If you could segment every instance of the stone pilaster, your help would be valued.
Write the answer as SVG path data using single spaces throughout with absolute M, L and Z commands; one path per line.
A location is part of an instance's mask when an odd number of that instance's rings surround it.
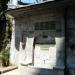
M 65 46 L 65 37 L 56 37 L 56 67 L 59 68 L 63 69 L 64 67 L 64 58 Z

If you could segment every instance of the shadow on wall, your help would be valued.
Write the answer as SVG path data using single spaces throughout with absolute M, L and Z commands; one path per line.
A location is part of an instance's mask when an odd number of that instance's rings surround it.
M 19 52 L 20 44 L 20 38 L 18 37 L 16 38 L 15 39 L 15 44 L 16 50 L 18 50 Z
M 64 34 L 62 34 L 59 32 L 55 32 L 56 34 L 55 35 L 53 34 L 55 37 L 55 44 L 57 44 L 56 47 L 57 51 L 56 60 L 56 66 L 59 66 L 57 65 L 61 66 L 62 65 L 63 67 L 64 63 L 64 52 L 65 48 L 64 50 L 65 45 L 64 41 L 65 43 L 65 38 L 63 38 L 64 36 Z M 24 39 L 27 39 L 23 37 L 29 37 L 30 38 L 34 36 L 30 36 L 29 32 L 28 35 L 26 31 L 26 35 L 23 36 L 23 34 L 21 34 L 22 36 L 21 35 L 22 39 L 20 39 L 20 36 L 16 36 L 19 34 L 16 29 L 15 32 L 16 30 L 15 35 L 15 46 L 17 51 L 19 51 L 20 47 L 20 42 L 24 43 L 26 40 L 24 42 Z M 39 39 L 39 37 L 35 37 L 37 38 L 34 40 L 38 41 L 36 39 Z M 52 35 L 51 34 L 51 36 L 52 36 Z
M 23 32 L 20 31 L 19 32 L 17 32 L 17 29 L 15 30 L 15 46 L 17 51 L 18 50 L 19 51 L 20 50 L 20 41 L 22 43 L 22 49 L 25 49 L 25 46 L 26 46 L 26 40 L 27 38 L 33 38 L 33 35 L 32 32 L 23 31 Z M 19 34 L 19 33 L 21 33 Z M 19 36 L 20 35 L 20 36 Z
M 56 66 L 63 66 L 64 65 L 64 48 L 62 48 L 64 45 L 63 41 L 65 40 L 62 38 L 64 35 L 61 35 L 61 33 L 60 34 L 57 34 L 55 35 L 57 37 L 57 39 L 55 39 L 56 40 L 57 47 L 56 48 L 57 48 L 57 55 L 56 55 Z M 57 69 L 55 70 L 55 69 L 54 70 L 50 70 L 50 69 L 40 69 L 39 67 L 37 70 L 36 68 L 32 68 L 30 70 L 26 71 L 27 68 L 26 69 L 24 67 L 25 71 L 21 72 L 24 73 L 25 72 L 25 74 L 22 75 L 24 75 L 27 74 L 28 72 L 29 71 L 30 74 L 27 75 L 60 75 L 60 74 L 63 75 L 63 73 L 64 71 L 60 69 L 60 70 L 58 70 Z M 22 40 L 20 40 L 20 37 L 15 37 L 15 46 L 17 51 L 18 50 L 19 52 L 20 42 L 23 42 L 23 36 L 22 36 Z M 31 38 L 32 36 L 29 36 L 27 35 L 26 37 L 28 37 Z M 20 69 L 23 70 L 23 68 Z M 32 72 L 33 74 L 31 74 Z M 15 33 L 18 34 L 18 33 Z M 33 58 L 34 58 L 34 55 Z M 36 41 L 36 39 L 35 40 Z M 35 44 L 35 42 L 34 43 Z M 35 46 L 34 46 L 35 47 Z M 34 59 L 33 59 L 34 60 Z M 33 62 L 34 63 L 34 62 Z M 54 66 L 55 67 L 55 66 Z M 25 71 L 26 71 L 26 72 Z M 27 73 L 26 73 L 27 72 Z
M 23 75 L 64 75 L 64 71 L 59 69 L 60 70 L 53 69 L 55 70 L 43 68 L 37 68 L 25 66 L 22 65 L 19 69 L 20 69 L 20 73 Z
M 59 31 L 56 30 L 56 34 L 55 34 L 55 37 L 56 39 L 55 40 L 56 40 L 56 43 L 55 44 L 58 44 L 56 45 L 56 49 L 57 49 L 57 55 L 56 55 L 56 66 L 64 66 L 64 50 L 66 50 L 64 49 L 65 46 L 64 45 L 66 44 L 64 42 L 65 42 L 65 39 L 63 38 L 64 37 L 64 34 Z M 24 38 L 23 37 L 28 37 L 31 38 L 32 36 L 29 36 L 29 33 L 26 36 L 23 36 L 23 34 L 21 34 L 20 29 L 19 27 L 16 28 L 16 27 L 15 28 L 16 30 L 15 30 L 15 46 L 17 51 L 19 51 L 20 48 L 20 42 L 24 42 Z M 50 75 L 51 74 L 51 75 L 56 75 L 56 73 L 58 73 L 58 71 L 55 70 L 51 70 L 51 71 L 47 69 L 38 69 L 38 70 L 37 69 L 34 69 L 34 72 L 33 73 L 35 73 L 35 74 L 32 75 Z M 22 40 L 19 35 L 22 35 L 21 37 L 22 37 Z M 37 70 L 36 73 L 35 70 Z M 27 33 L 27 32 L 26 32 Z M 20 33 L 20 34 L 19 33 Z M 34 60 L 34 59 L 33 59 Z M 34 62 L 33 62 L 34 63 Z M 57 74 L 58 75 L 58 74 Z M 61 74 L 62 75 L 62 74 Z

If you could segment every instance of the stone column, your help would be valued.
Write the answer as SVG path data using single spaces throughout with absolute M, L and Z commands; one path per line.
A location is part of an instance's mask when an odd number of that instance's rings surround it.
M 56 37 L 56 67 L 60 68 L 64 68 L 64 58 L 65 46 L 65 37 Z
M 32 59 L 33 55 L 32 57 L 33 51 L 33 47 L 34 37 L 28 37 L 26 43 L 26 49 L 25 49 L 26 51 L 26 55 L 27 59 L 26 57 L 27 62 L 32 62 Z
M 56 34 L 55 38 L 56 42 L 56 68 L 60 69 L 64 69 L 65 67 L 65 63 L 64 65 L 65 61 L 65 26 L 64 15 L 62 14 L 57 17 L 56 28 Z

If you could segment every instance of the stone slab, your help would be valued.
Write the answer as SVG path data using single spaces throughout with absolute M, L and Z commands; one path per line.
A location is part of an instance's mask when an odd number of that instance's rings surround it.
M 10 66 L 8 67 L 0 67 L 0 74 L 11 71 L 12 70 L 19 68 L 16 66 Z

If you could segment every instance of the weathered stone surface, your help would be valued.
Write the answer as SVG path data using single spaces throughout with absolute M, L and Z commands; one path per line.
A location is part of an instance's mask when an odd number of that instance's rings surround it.
M 51 46 L 52 44 L 48 44 L 51 45 L 49 46 L 49 50 L 44 52 L 44 50 L 43 52 L 40 48 L 39 50 L 35 45 L 34 60 L 34 66 L 48 68 L 52 68 L 56 66 L 57 65 L 56 63 L 57 58 L 56 57 L 57 49 L 56 49 L 57 47 L 56 47 L 58 43 L 58 47 L 59 45 L 61 43 L 59 43 L 61 40 L 60 41 L 55 39 L 57 35 L 58 38 L 58 36 L 60 37 L 63 31 L 63 24 L 61 23 L 63 23 L 62 19 L 63 21 L 62 16 L 63 18 L 62 14 L 60 15 L 59 15 L 55 13 L 51 13 L 51 14 L 46 15 L 42 15 L 36 16 L 38 15 L 30 17 L 29 18 L 29 19 L 25 17 L 25 20 L 24 18 L 20 20 L 21 19 L 16 19 L 15 22 L 15 28 L 17 28 L 13 31 L 14 35 L 12 35 L 13 39 L 12 37 L 11 46 L 11 53 L 10 60 L 11 58 L 11 63 L 15 63 L 19 64 L 19 63 L 23 63 L 24 65 L 24 61 L 26 64 L 26 61 L 31 61 L 32 64 L 32 56 L 33 58 L 32 54 L 33 48 L 33 44 L 35 37 L 38 37 L 38 40 L 36 41 L 44 42 L 45 38 L 44 40 L 41 39 L 44 39 L 40 37 L 43 37 L 40 35 L 44 34 L 43 35 L 45 34 L 49 36 L 48 37 L 47 41 L 49 41 L 51 37 L 54 37 L 55 42 L 54 46 Z M 62 26 L 60 34 L 55 34 L 59 32 L 56 32 L 56 30 L 50 30 L 42 31 L 38 30 L 40 31 L 35 30 L 35 23 L 43 22 L 47 22 L 48 21 L 54 21 L 56 24 L 56 29 L 59 29 L 59 26 L 58 25 L 60 21 L 61 28 Z M 24 52 L 22 47 L 23 37 L 24 37 L 26 37 L 26 48 L 25 46 Z M 59 63 L 58 62 L 57 60 L 58 65 L 59 64 L 60 64 L 62 63 L 63 65 L 63 58 L 61 59 L 57 59 L 61 62 Z M 63 56 L 64 51 L 62 48 L 62 51 L 60 50 L 61 53 L 58 53 Z M 62 47 L 64 43 L 62 43 L 61 47 Z M 17 60 L 18 61 L 20 62 L 17 63 Z M 25 35 L 26 33 L 26 36 Z M 40 58 L 37 58 L 38 57 Z
M 29 67 L 25 66 L 20 66 L 19 71 L 20 69 L 20 74 L 23 75 L 64 75 L 64 71 L 59 69 L 59 70 L 46 69 L 42 68 L 38 68 L 30 66 Z
M 46 52 L 46 54 L 42 52 L 39 46 L 38 45 L 38 49 L 36 45 L 35 47 L 34 62 L 34 67 L 41 67 L 39 68 L 33 68 L 24 66 L 25 67 L 21 66 L 20 70 L 21 68 L 21 73 L 23 73 L 23 75 L 28 74 L 28 75 L 32 74 L 37 75 L 49 75 L 47 74 L 56 75 L 63 75 L 63 71 L 58 70 L 58 72 L 55 70 L 46 70 L 47 67 L 47 69 L 50 68 L 56 67 L 60 69 L 62 68 L 62 69 L 66 68 L 63 66 L 65 66 L 64 61 L 64 54 L 65 40 L 65 36 L 63 35 L 65 35 L 64 31 L 65 33 L 64 19 L 64 15 L 63 17 L 64 13 L 62 11 L 62 13 L 57 11 L 56 13 L 56 11 L 51 13 L 46 14 L 42 15 L 44 14 L 40 15 L 40 14 L 38 15 L 27 17 L 24 16 L 23 19 L 19 17 L 18 18 L 15 22 L 15 26 L 13 28 L 12 38 L 11 43 L 10 58 L 10 62 L 14 64 L 19 64 L 19 62 L 23 60 L 23 62 L 21 64 L 23 63 L 24 65 L 26 61 L 26 59 L 24 58 L 28 57 L 28 61 L 31 60 L 32 60 L 32 54 L 33 48 L 32 50 L 33 43 L 33 39 L 34 41 L 35 37 L 39 36 L 43 33 L 44 34 L 46 34 L 50 36 L 53 36 L 55 40 L 55 44 L 54 48 L 50 48 L 51 46 L 50 44 L 49 51 L 50 52 Z M 75 8 L 70 7 L 72 8 L 68 9 L 67 18 L 66 23 L 67 21 L 67 26 L 68 35 L 67 37 L 68 41 L 67 50 L 66 48 L 67 54 L 67 59 L 66 57 L 67 62 L 67 66 L 71 64 L 75 64 Z M 55 21 L 56 23 L 56 30 L 52 31 L 51 30 L 47 31 L 36 31 L 35 28 L 35 23 L 40 22 L 45 22 L 47 21 Z M 23 52 L 22 44 L 23 32 L 27 32 L 27 35 L 25 36 L 27 40 L 26 45 L 26 50 L 25 48 Z M 70 71 L 70 74 L 73 75 L 75 74 L 74 70 L 69 67 L 68 67 Z M 45 69 L 45 70 L 40 69 L 41 68 L 45 68 Z M 26 54 L 25 51 L 27 51 L 27 55 L 24 54 Z M 40 42 L 42 41 L 40 37 Z M 31 34 L 33 34 L 33 38 L 32 36 Z M 43 63 L 47 63 L 46 65 Z M 44 56 L 45 54 L 46 56 L 46 57 Z M 45 59 L 48 58 L 48 60 Z M 38 72 L 39 70 L 40 72 L 40 73 Z M 15 29 L 16 27 L 16 31 Z M 21 55 L 21 59 L 20 57 Z M 28 64 L 26 65 L 28 66 Z

